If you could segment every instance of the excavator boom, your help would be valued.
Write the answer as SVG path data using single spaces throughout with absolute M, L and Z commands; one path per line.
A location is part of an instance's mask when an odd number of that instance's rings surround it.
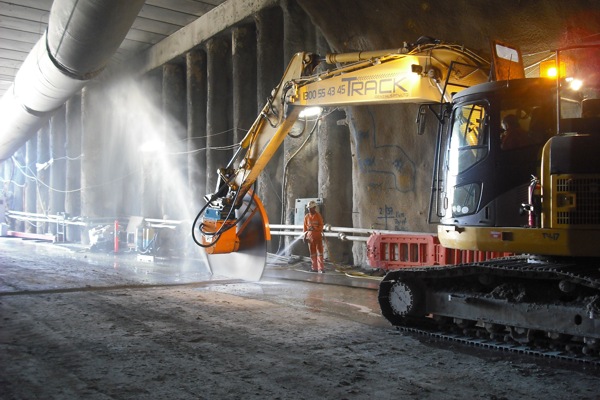
M 241 143 L 239 150 L 226 167 L 219 169 L 219 181 L 215 192 L 204 197 L 207 202 L 194 223 L 193 233 L 195 242 L 206 249 L 210 259 L 212 254 L 227 254 L 249 248 L 242 240 L 258 235 L 264 238 L 268 229 L 264 228 L 261 232 L 247 232 L 261 224 L 245 224 L 241 215 L 245 215 L 247 208 L 260 203 L 251 190 L 256 181 L 296 122 L 300 119 L 302 110 L 312 107 L 332 107 L 377 104 L 411 103 L 416 104 L 449 102 L 452 94 L 470 86 L 487 81 L 489 65 L 485 60 L 461 46 L 434 42 L 406 45 L 401 49 L 341 54 L 330 54 L 323 58 L 313 53 L 298 52 L 290 62 L 280 83 L 275 89 Z M 251 212 L 263 219 L 263 227 L 268 225 L 267 216 L 260 212 L 262 206 Z M 316 69 L 324 61 L 337 64 L 315 73 Z M 196 225 L 199 229 L 200 239 L 196 239 Z

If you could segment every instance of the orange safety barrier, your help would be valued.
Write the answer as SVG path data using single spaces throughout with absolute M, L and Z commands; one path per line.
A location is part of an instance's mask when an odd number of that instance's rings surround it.
M 389 271 L 409 267 L 444 265 L 453 265 L 463 263 L 484 261 L 489 259 L 508 256 L 513 253 L 461 250 L 445 248 L 440 243 L 437 235 L 424 233 L 420 234 L 387 234 L 373 233 L 367 241 L 367 258 L 371 267 Z

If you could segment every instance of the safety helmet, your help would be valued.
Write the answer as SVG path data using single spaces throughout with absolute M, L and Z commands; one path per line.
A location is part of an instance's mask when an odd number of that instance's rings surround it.
M 306 207 L 308 209 L 310 209 L 317 206 L 317 203 L 315 201 L 311 200 L 311 202 L 310 200 Z

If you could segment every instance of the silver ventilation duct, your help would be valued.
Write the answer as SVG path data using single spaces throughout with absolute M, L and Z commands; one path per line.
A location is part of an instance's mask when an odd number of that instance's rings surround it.
M 29 54 L 16 76 L 13 84 L 0 100 L 0 161 L 8 158 L 34 135 L 51 116 L 53 112 L 80 90 L 90 79 L 99 74 L 119 47 L 143 5 L 145 0 L 55 0 L 50 11 L 48 29 Z

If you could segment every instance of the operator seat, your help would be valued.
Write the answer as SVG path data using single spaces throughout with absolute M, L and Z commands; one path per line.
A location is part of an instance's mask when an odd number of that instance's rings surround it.
M 534 107 L 531 112 L 531 116 L 529 128 L 529 138 L 531 144 L 538 144 L 546 141 L 552 134 L 551 126 L 551 122 L 552 113 L 550 113 L 545 109 L 541 107 Z
M 584 99 L 582 102 L 582 116 L 583 118 L 594 117 L 600 117 L 600 99 Z

